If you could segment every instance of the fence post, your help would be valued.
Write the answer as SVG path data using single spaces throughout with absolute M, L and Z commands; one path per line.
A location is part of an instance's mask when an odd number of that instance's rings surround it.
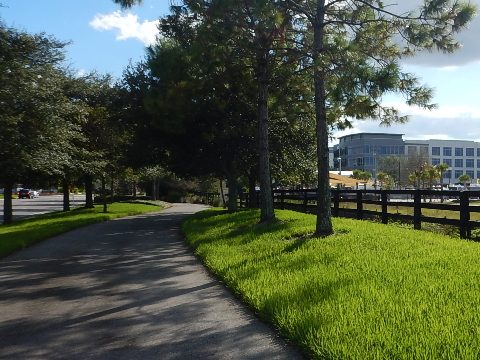
M 303 201 L 304 213 L 308 213 L 308 198 L 307 189 L 303 189 Z
M 359 190 L 356 191 L 357 209 L 357 219 L 361 220 L 362 218 L 363 220 L 363 193 Z
M 381 217 L 383 225 L 388 223 L 388 195 L 386 190 L 382 190 L 381 193 L 381 201 L 382 213 Z
M 421 208 L 421 193 L 419 189 L 415 189 L 414 192 L 414 229 L 420 230 L 421 228 L 421 215 L 422 217 Z
M 471 237 L 471 231 L 469 225 L 470 216 L 469 205 L 469 195 L 468 191 L 462 191 L 460 194 L 460 236 L 462 239 L 466 239 Z
M 340 191 L 337 187 L 337 189 L 332 189 L 334 197 L 334 208 L 333 215 L 334 217 L 338 217 L 339 215 L 339 209 L 340 195 Z
M 281 203 L 280 207 L 283 211 L 285 208 L 284 204 L 285 198 L 284 200 L 285 196 L 285 190 L 282 189 L 280 194 L 281 198 Z

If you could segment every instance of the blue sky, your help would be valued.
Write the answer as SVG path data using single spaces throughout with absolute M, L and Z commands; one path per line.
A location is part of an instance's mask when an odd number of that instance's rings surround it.
M 0 8 L 0 16 L 7 25 L 33 32 L 45 32 L 53 35 L 59 39 L 73 42 L 67 47 L 69 63 L 72 67 L 81 71 L 87 71 L 96 70 L 102 73 L 110 73 L 119 77 L 131 58 L 135 61 L 141 59 L 145 52 L 145 45 L 155 29 L 154 21 L 168 12 L 169 0 L 145 0 L 142 6 L 136 6 L 130 11 L 120 12 L 120 7 L 109 0 L 0 0 L 5 7 Z M 124 30 L 125 39 L 121 39 L 121 30 Z
M 143 4 L 128 11 L 123 11 L 110 0 L 0 0 L 0 16 L 7 25 L 33 32 L 45 32 L 53 35 L 59 39 L 73 42 L 68 47 L 68 63 L 79 72 L 97 71 L 119 76 L 130 60 L 139 61 L 144 55 L 146 45 L 154 41 L 156 30 L 155 22 L 159 17 L 167 13 L 171 0 L 144 0 Z M 339 136 L 362 131 L 367 132 L 385 132 L 405 134 L 405 138 L 414 139 L 434 138 L 445 139 L 466 139 L 480 141 L 480 94 L 478 90 L 480 82 L 480 47 L 477 42 L 480 35 L 480 18 L 476 17 L 469 29 L 458 36 L 464 47 L 452 56 L 438 53 L 423 54 L 405 62 L 404 68 L 421 78 L 422 82 L 435 89 L 434 102 L 439 105 L 438 109 L 430 112 L 406 107 L 398 97 L 388 97 L 385 101 L 395 105 L 405 113 L 412 116 L 408 124 L 384 128 L 371 121 L 356 121 L 353 129 L 335 134 Z M 410 9 L 420 4 L 421 0 L 402 0 L 399 6 Z M 480 0 L 473 0 L 472 3 L 479 5 Z

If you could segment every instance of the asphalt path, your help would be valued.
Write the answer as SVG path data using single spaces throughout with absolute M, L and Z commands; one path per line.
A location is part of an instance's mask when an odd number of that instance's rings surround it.
M 43 195 L 39 197 L 31 199 L 12 199 L 13 213 L 13 219 L 16 220 L 56 211 L 60 211 L 63 210 L 63 195 Z M 71 208 L 82 206 L 85 204 L 85 195 L 77 195 L 71 194 L 70 197 Z M 3 213 L 4 203 L 2 198 L 0 201 L 0 220 L 3 220 Z
M 61 235 L 0 260 L 0 359 L 247 359 L 301 359 L 299 353 L 275 334 L 270 327 L 261 322 L 216 280 L 210 276 L 185 244 L 180 232 L 181 221 L 189 214 L 204 209 L 201 205 L 177 204 L 160 213 L 125 218 L 89 226 Z

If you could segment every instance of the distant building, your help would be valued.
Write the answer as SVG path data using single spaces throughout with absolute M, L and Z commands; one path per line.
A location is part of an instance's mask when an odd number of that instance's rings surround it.
M 334 169 L 351 170 L 356 170 L 369 171 L 375 178 L 377 171 L 378 159 L 385 156 L 405 156 L 405 145 L 401 134 L 375 133 L 359 133 L 344 136 L 339 138 L 339 144 L 334 146 Z
M 376 178 L 378 160 L 383 157 L 390 156 L 406 156 L 417 154 L 424 156 L 431 165 L 445 163 L 449 166 L 449 170 L 445 172 L 443 181 L 455 183 L 462 174 L 468 174 L 474 183 L 480 176 L 480 143 L 466 140 L 439 140 L 435 139 L 423 140 L 403 140 L 403 134 L 371 133 L 360 133 L 343 136 L 339 138 L 339 143 L 333 147 L 334 170 L 352 170 L 357 169 L 370 172 Z

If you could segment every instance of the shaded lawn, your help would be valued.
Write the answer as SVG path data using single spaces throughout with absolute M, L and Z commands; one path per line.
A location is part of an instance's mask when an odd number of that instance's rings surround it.
M 183 228 L 189 242 L 208 267 L 222 279 L 264 318 L 273 323 L 288 338 L 302 346 L 314 359 L 411 359 L 415 358 L 476 359 L 480 357 L 480 281 L 480 244 L 450 238 L 445 236 L 364 221 L 338 218 L 333 218 L 336 234 L 327 238 L 311 238 L 315 225 L 315 216 L 289 211 L 276 211 L 279 221 L 270 225 L 257 225 L 259 214 L 255 209 L 232 214 L 209 210 L 185 221 Z
M 136 203 L 133 202 L 129 203 L 117 203 L 109 204 L 107 213 L 102 213 L 103 207 L 97 204 L 94 209 L 79 208 L 68 212 L 57 212 L 15 222 L 8 225 L 0 225 L 0 257 L 3 257 L 17 250 L 19 250 L 37 242 L 82 226 L 107 220 L 161 210 L 161 206 L 150 204 Z

